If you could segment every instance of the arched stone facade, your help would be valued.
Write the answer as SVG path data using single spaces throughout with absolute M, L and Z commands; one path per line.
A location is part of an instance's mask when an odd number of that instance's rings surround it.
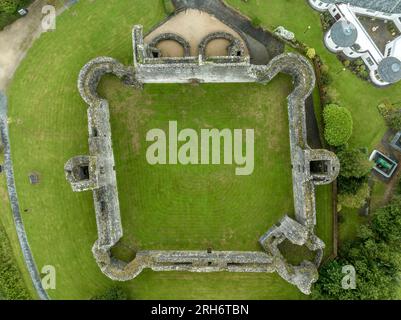
M 157 49 L 157 45 L 161 42 L 171 40 L 169 41 L 174 41 L 181 45 L 184 51 L 184 56 L 186 57 L 190 56 L 190 44 L 182 37 L 177 34 L 173 33 L 163 33 L 156 37 L 149 43 L 149 47 L 152 55 L 153 55 L 155 51 L 159 53 L 159 55 L 155 57 L 160 57 L 160 50 Z

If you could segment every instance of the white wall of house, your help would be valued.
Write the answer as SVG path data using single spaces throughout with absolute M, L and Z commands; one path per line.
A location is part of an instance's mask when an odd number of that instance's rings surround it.
M 390 84 L 380 79 L 377 71 L 380 62 L 386 57 L 395 57 L 401 60 L 401 36 L 388 43 L 386 47 L 385 52 L 381 52 L 375 43 L 357 17 L 357 15 L 361 15 L 373 18 L 393 21 L 397 28 L 401 31 L 401 14 L 393 14 L 380 12 L 363 8 L 355 7 L 347 3 L 331 4 L 317 0 L 308 0 L 313 8 L 321 12 L 327 11 L 338 21 L 343 20 L 351 22 L 358 31 L 358 37 L 354 46 L 346 48 L 337 46 L 331 38 L 330 31 L 326 33 L 324 41 L 327 48 L 334 53 L 342 52 L 351 59 L 358 58 L 362 58 L 370 72 L 370 76 L 373 82 L 379 86 L 384 86 Z

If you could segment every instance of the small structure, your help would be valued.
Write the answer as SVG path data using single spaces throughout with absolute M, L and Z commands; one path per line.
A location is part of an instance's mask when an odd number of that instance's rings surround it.
M 39 183 L 39 176 L 38 174 L 33 172 L 33 173 L 30 174 L 29 177 L 30 184 L 35 185 Z
M 395 171 L 398 165 L 399 164 L 395 161 L 386 156 L 378 150 L 374 150 L 371 155 L 369 159 L 369 160 L 374 162 L 375 163 L 374 170 L 386 178 L 391 178 Z
M 274 33 L 280 37 L 285 40 L 291 41 L 295 39 L 295 34 L 292 32 L 288 30 L 282 26 L 280 26 L 275 29 Z
M 29 13 L 28 9 L 24 8 L 22 8 L 18 10 L 18 14 L 21 16 L 25 16 Z
M 401 153 L 401 131 L 399 131 L 394 137 L 390 143 L 390 146 L 397 151 Z

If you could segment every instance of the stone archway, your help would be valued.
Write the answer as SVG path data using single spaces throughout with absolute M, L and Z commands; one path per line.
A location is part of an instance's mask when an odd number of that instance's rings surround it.
M 227 48 L 227 52 L 228 56 L 243 56 L 245 51 L 245 47 L 242 41 L 236 38 L 231 34 L 226 32 L 216 32 L 208 34 L 204 39 L 203 37 L 203 39 L 199 45 L 199 55 L 201 55 L 205 58 L 207 56 L 206 51 L 208 45 L 214 40 L 216 40 L 221 39 L 226 40 L 230 43 L 228 47 Z
M 161 52 L 157 47 L 157 45 L 164 41 L 173 41 L 177 43 L 182 46 L 184 52 L 183 56 L 186 57 L 190 56 L 190 50 L 191 48 L 189 43 L 184 38 L 177 34 L 173 33 L 164 33 L 157 36 L 150 42 L 149 46 L 155 58 L 160 57 L 161 53 Z

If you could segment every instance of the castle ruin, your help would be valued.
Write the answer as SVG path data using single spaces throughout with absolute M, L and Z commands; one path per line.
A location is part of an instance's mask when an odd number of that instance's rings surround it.
M 190 43 L 178 34 L 170 33 L 162 34 L 147 44 L 144 39 L 142 26 L 136 25 L 132 31 L 134 61 L 132 66 L 124 66 L 113 58 L 99 57 L 92 60 L 85 65 L 79 74 L 78 85 L 79 91 L 88 108 L 89 155 L 83 155 L 72 158 L 65 165 L 66 177 L 75 192 L 92 190 L 95 208 L 98 236 L 92 250 L 97 263 L 104 274 L 113 280 L 126 281 L 137 277 L 144 268 L 161 271 L 216 272 L 220 271 L 237 272 L 277 272 L 283 279 L 295 285 L 305 294 L 309 294 L 313 283 L 318 279 L 318 268 L 322 260 L 324 244 L 315 234 L 316 217 L 315 186 L 334 182 L 339 172 L 339 162 L 335 154 L 326 150 L 311 149 L 307 142 L 307 130 L 305 110 L 305 101 L 310 95 L 315 85 L 314 71 L 307 59 L 297 54 L 289 53 L 276 56 L 266 65 L 252 65 L 248 54 L 245 41 L 234 37 L 226 32 L 212 32 L 200 42 L 197 56 L 190 56 Z M 127 263 L 112 257 L 111 250 L 123 236 L 123 230 L 121 222 L 114 157 L 113 153 L 108 101 L 98 95 L 97 87 L 102 77 L 107 74 L 114 74 L 125 84 L 137 89 L 148 83 L 236 83 L 240 82 L 269 83 L 280 71 L 293 77 L 294 89 L 288 97 L 288 111 L 295 219 L 286 216 L 260 238 L 261 252 L 225 251 L 164 251 L 150 250 L 137 252 L 134 260 Z M 313 261 L 304 261 L 299 265 L 295 266 L 288 263 L 280 251 L 279 246 L 285 239 L 298 246 L 304 246 L 316 253 Z M 156 44 L 166 40 L 174 41 L 183 47 L 183 57 L 165 57 Z M 229 43 L 226 56 L 206 56 L 206 47 L 213 39 L 226 39 Z

